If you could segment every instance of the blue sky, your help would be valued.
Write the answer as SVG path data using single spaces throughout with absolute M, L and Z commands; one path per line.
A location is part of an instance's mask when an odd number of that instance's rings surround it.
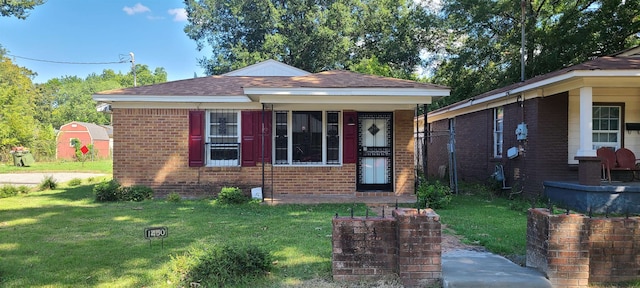
M 147 65 L 152 71 L 157 67 L 162 67 L 167 71 L 169 81 L 192 78 L 195 72 L 198 76 L 204 76 L 204 70 L 197 64 L 197 59 L 207 55 L 211 51 L 197 52 L 195 41 L 188 38 L 183 30 L 187 23 L 183 0 L 141 1 L 107 0 L 49 0 L 44 4 L 36 7 L 25 21 L 11 17 L 0 17 L 0 44 L 11 55 L 35 59 L 59 62 L 90 63 L 119 62 L 122 58 L 128 62 L 117 64 L 62 64 L 43 62 L 11 57 L 15 64 L 29 69 L 39 74 L 34 78 L 34 83 L 44 83 L 50 79 L 66 76 L 76 76 L 84 78 L 93 72 L 99 74 L 105 69 L 111 69 L 117 72 L 127 73 L 131 68 L 129 53 L 133 52 L 135 56 L 135 63 Z

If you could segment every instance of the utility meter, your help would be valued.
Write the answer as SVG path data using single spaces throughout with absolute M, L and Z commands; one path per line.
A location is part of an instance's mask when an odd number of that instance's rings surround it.
M 527 123 L 526 125 L 523 121 L 522 123 L 518 124 L 516 129 L 515 132 L 517 140 L 526 140 L 527 138 L 528 131 L 527 128 Z

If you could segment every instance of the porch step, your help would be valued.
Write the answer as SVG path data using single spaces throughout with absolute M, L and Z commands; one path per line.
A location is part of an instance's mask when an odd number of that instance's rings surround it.
M 466 287 L 481 288 L 485 287 L 490 288 L 502 287 L 535 288 L 553 287 L 550 282 L 543 274 L 534 269 L 522 267 L 514 263 L 503 257 L 487 252 L 483 252 L 464 250 L 457 250 L 442 254 L 442 270 L 443 288 L 462 288 Z

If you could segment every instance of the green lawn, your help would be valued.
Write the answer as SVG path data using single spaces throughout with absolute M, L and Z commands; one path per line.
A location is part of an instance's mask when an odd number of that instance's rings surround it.
M 466 243 L 485 246 L 489 251 L 506 256 L 518 255 L 523 257 L 526 252 L 526 240 L 527 218 L 524 208 L 516 209 L 509 208 L 516 206 L 521 207 L 523 203 L 517 203 L 520 205 L 514 205 L 518 201 L 499 198 L 489 199 L 481 196 L 467 195 L 455 195 L 449 208 L 435 211 L 441 216 L 441 222 L 445 224 L 457 234 L 462 235 Z
M 271 252 L 277 263 L 274 270 L 259 286 L 278 287 L 299 283 L 306 279 L 329 279 L 331 275 L 331 220 L 336 212 L 346 216 L 353 205 L 286 205 L 273 207 L 256 203 L 239 206 L 220 206 L 209 200 L 189 201 L 174 203 L 161 200 L 119 203 L 95 203 L 91 184 L 0 199 L 0 287 L 175 287 L 177 283 L 168 283 L 173 259 L 196 247 L 219 243 L 250 243 L 258 245 Z M 143 237 L 144 228 L 152 226 L 168 226 L 169 236 L 164 241 L 164 249 L 160 240 L 150 242 Z M 356 211 L 365 211 L 363 206 Z
M 13 165 L 13 163 L 0 163 L 0 173 L 12 173 L 45 172 L 83 172 L 112 174 L 112 160 L 89 161 L 84 162 L 70 161 L 44 162 L 36 162 L 32 165 L 27 167 L 18 167 Z

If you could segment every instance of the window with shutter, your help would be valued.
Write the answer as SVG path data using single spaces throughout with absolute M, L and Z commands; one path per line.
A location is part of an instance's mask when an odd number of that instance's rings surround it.
M 189 137 L 188 141 L 189 159 L 189 167 L 196 167 L 204 165 L 204 148 L 205 144 L 203 135 L 204 133 L 203 124 L 204 126 L 204 118 L 205 112 L 200 110 L 194 111 L 189 111 Z

